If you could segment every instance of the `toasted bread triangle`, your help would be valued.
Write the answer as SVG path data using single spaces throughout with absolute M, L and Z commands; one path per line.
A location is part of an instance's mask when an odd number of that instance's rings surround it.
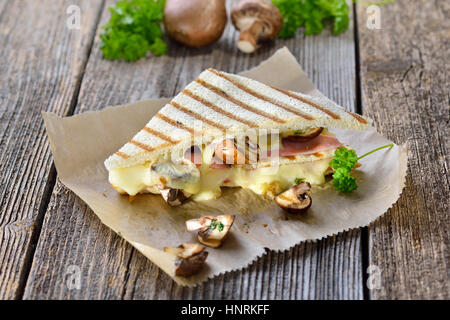
M 210 69 L 203 72 L 181 92 L 167 104 L 148 122 L 146 126 L 127 143 L 105 161 L 105 165 L 108 170 L 135 165 L 154 160 L 161 156 L 169 154 L 174 147 L 185 149 L 191 146 L 193 137 L 196 132 L 203 137 L 203 142 L 207 143 L 224 134 L 237 136 L 246 132 L 249 128 L 272 129 L 278 129 L 280 132 L 315 127 L 321 127 L 360 130 L 365 129 L 370 123 L 369 119 L 348 111 L 326 98 L 322 97 L 315 97 L 295 92 L 278 89 L 248 78 Z

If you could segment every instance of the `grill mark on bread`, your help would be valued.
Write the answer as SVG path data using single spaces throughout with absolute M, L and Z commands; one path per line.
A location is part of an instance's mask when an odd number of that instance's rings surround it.
M 116 155 L 121 157 L 125 159 L 129 158 L 129 155 L 125 153 L 118 151 L 114 153 L 116 154 Z
M 183 124 L 182 122 L 174 120 L 160 113 L 157 113 L 155 116 L 169 124 L 173 126 L 189 132 L 194 136 L 195 130 Z
M 151 152 L 161 148 L 167 147 L 172 145 L 172 143 L 163 143 L 155 147 L 152 147 L 144 143 L 143 143 L 133 139 L 128 142 L 148 152 Z
M 250 121 L 246 120 L 234 115 L 231 113 L 224 110 L 210 102 L 200 97 L 189 90 L 185 89 L 182 93 L 186 95 L 199 102 L 205 106 L 225 116 L 234 120 L 245 124 L 253 128 L 257 128 L 259 126 L 258 125 Z
M 253 96 L 261 100 L 268 102 L 281 108 L 289 112 L 299 116 L 307 120 L 314 120 L 313 117 L 294 108 L 283 104 L 271 98 L 261 94 L 251 89 L 229 77 L 228 76 L 217 71 L 213 69 L 207 69 L 216 75 L 225 79 L 240 89 Z
M 132 139 L 128 142 L 140 148 L 149 152 L 155 151 L 153 150 L 156 149 L 152 147 L 138 141 Z
M 174 140 L 170 138 L 170 137 L 166 135 L 161 132 L 154 130 L 151 128 L 146 126 L 145 128 L 144 126 L 144 130 L 149 133 L 155 136 L 172 144 L 175 144 L 179 142 L 179 141 Z
M 358 121 L 361 123 L 366 124 L 368 123 L 366 119 L 365 119 L 359 115 L 354 113 L 347 110 L 345 110 L 346 112 L 352 116 Z
M 288 91 L 272 87 L 274 89 L 290 97 L 298 100 L 315 108 L 325 113 L 331 117 L 332 118 L 338 120 L 342 118 L 337 114 L 305 98 L 292 93 Z
M 206 123 L 223 131 L 226 131 L 226 127 L 218 123 L 217 123 L 205 118 L 199 114 L 190 110 L 183 106 L 173 101 L 171 101 L 168 103 L 177 109 L 197 119 Z
M 218 88 L 208 83 L 201 79 L 198 78 L 194 81 L 213 92 L 218 95 L 224 98 L 238 106 L 243 108 L 249 111 L 269 119 L 279 123 L 285 123 L 286 121 L 282 119 L 267 113 L 263 111 L 250 106 L 236 99 L 229 95 L 225 92 Z

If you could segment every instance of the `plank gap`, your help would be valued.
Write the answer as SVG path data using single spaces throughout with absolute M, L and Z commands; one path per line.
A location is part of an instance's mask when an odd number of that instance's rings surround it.
M 353 3 L 353 18 L 354 24 L 353 22 L 355 56 L 355 94 L 356 98 L 355 105 L 355 112 L 362 115 L 362 102 L 361 89 L 360 66 L 360 59 L 359 40 L 359 36 L 357 18 L 357 7 L 356 3 Z
M 124 300 L 125 296 L 127 292 L 127 287 L 131 274 L 130 270 L 131 266 L 132 259 L 136 249 L 132 248 L 128 260 L 126 264 L 126 269 L 125 273 L 126 275 L 125 280 L 123 286 L 123 290 L 121 296 L 121 300 Z M 132 297 L 134 293 L 134 286 L 130 296 Z
M 353 2 L 353 18 L 354 24 L 353 24 L 355 51 L 355 94 L 356 98 L 355 105 L 355 111 L 359 114 L 363 114 L 362 97 L 361 85 L 360 68 L 360 49 L 357 13 L 357 4 Z M 367 270 L 369 263 L 369 236 L 368 227 L 361 228 L 361 272 L 363 300 L 370 300 L 370 291 L 366 285 L 368 277 Z
M 19 282 L 15 297 L 13 298 L 16 300 L 21 299 L 22 301 L 28 277 L 30 273 L 33 260 L 43 223 L 46 210 L 50 201 L 53 189 L 56 182 L 56 177 L 57 175 L 55 166 L 52 164 L 44 191 L 42 199 L 34 225 L 33 230 L 31 235 L 30 244 L 27 248 L 24 261 L 24 267 L 22 273 L 19 277 Z
M 90 40 L 89 39 L 89 44 L 87 48 L 87 55 L 81 66 L 81 71 L 79 79 L 76 81 L 73 98 L 71 102 L 68 110 L 66 116 L 70 116 L 73 115 L 77 105 L 82 82 L 85 74 L 86 67 L 90 57 L 97 33 L 95 32 L 98 28 L 105 5 L 105 0 L 102 0 L 100 8 L 95 19 L 95 26 L 94 31 Z
M 368 227 L 364 227 L 361 231 L 361 252 L 362 268 L 361 273 L 362 271 L 362 278 L 363 300 L 369 300 L 371 299 L 370 295 L 370 291 L 366 284 L 368 279 L 368 275 L 367 271 L 369 266 L 369 236 Z
M 19 282 L 17 291 L 14 298 L 22 300 L 24 295 L 27 282 L 31 269 L 35 253 L 41 232 L 46 211 L 50 202 L 52 193 L 56 183 L 57 174 L 54 162 L 52 162 L 51 168 L 49 173 L 47 182 L 43 193 L 41 202 L 31 236 L 30 244 L 27 248 L 27 251 L 25 255 L 24 266 L 22 273 L 19 277 Z M 68 111 L 67 111 L 66 116 L 72 115 L 76 107 L 85 69 L 91 53 L 96 34 L 97 33 L 93 32 L 87 49 L 86 58 L 82 64 L 80 75 L 75 84 L 74 94 L 73 94 Z M 101 5 L 101 9 L 98 13 L 95 22 L 95 30 L 97 29 L 105 4 L 105 0 L 102 0 Z

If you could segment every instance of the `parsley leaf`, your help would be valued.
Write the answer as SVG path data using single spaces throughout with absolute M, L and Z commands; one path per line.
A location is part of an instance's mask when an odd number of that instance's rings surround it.
M 167 46 L 165 42 L 160 38 L 156 38 L 152 45 L 150 45 L 150 50 L 154 55 L 159 56 L 163 55 L 167 53 Z
M 335 152 L 333 160 L 330 163 L 330 167 L 334 169 L 343 168 L 344 168 L 349 171 L 353 169 L 356 164 L 358 160 L 358 158 L 355 151 L 351 149 L 348 149 L 344 147 L 339 147 Z
M 278 35 L 278 37 L 283 38 L 290 38 L 294 36 L 297 32 L 299 27 L 303 25 L 305 20 L 304 17 L 303 5 L 303 1 L 283 0 L 272 0 L 273 4 L 278 7 L 282 16 L 283 20 L 283 25 L 282 29 Z
M 213 230 L 217 227 L 219 232 L 223 231 L 224 229 L 224 224 L 222 222 L 215 220 L 217 219 L 213 219 L 212 218 L 211 223 L 209 227 L 212 231 Z
M 333 174 L 333 184 L 336 189 L 344 192 L 347 193 L 357 189 L 356 179 L 344 168 L 337 168 Z
M 334 169 L 333 178 L 333 185 L 336 189 L 347 193 L 351 192 L 357 188 L 356 179 L 350 173 L 354 168 L 358 160 L 363 158 L 372 153 L 384 148 L 392 147 L 394 144 L 389 144 L 375 149 L 359 157 L 356 154 L 354 150 L 343 147 L 338 148 L 335 152 L 334 157 L 330 163 L 330 167 Z
M 289 38 L 295 36 L 300 26 L 305 26 L 305 35 L 320 34 L 324 27 L 323 21 L 328 21 L 332 23 L 332 28 L 333 34 L 337 35 L 347 30 L 349 26 L 349 16 L 350 10 L 346 0 L 272 0 L 273 4 L 278 7 L 283 18 L 283 26 L 281 31 L 278 36 L 281 38 Z
M 297 178 L 299 177 L 295 178 L 295 184 L 297 185 L 304 181 L 304 178 Z
M 167 47 L 165 43 L 161 38 L 162 34 L 161 25 L 165 0 L 123 0 L 118 2 L 113 6 L 109 8 L 111 15 L 110 21 L 102 28 L 106 31 L 100 35 L 101 42 L 100 47 L 106 59 L 116 60 L 123 59 L 127 61 L 135 61 L 145 56 L 149 50 L 156 55 L 164 55 L 167 51 Z

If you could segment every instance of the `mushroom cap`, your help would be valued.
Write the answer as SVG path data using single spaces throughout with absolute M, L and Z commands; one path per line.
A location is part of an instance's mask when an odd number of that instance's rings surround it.
M 285 139 L 289 141 L 296 142 L 305 142 L 310 140 L 318 136 L 322 133 L 323 129 L 323 127 L 318 127 L 320 128 L 312 128 L 309 130 L 307 130 L 301 134 L 297 135 L 298 134 L 291 135 L 284 138 Z
M 311 187 L 311 185 L 307 182 L 303 182 L 298 184 L 285 191 L 279 195 L 274 199 L 277 204 L 284 210 L 291 213 L 296 214 L 304 212 L 309 209 L 312 203 L 312 198 L 308 193 Z
M 173 255 L 177 257 L 177 260 L 175 262 L 175 275 L 184 277 L 192 275 L 199 272 L 203 267 L 208 254 L 205 250 L 205 246 L 197 244 L 192 244 L 186 243 L 176 247 L 165 247 L 164 251 Z
M 176 260 L 175 265 L 176 266 L 175 273 L 176 276 L 183 276 L 185 277 L 190 276 L 197 273 L 203 268 L 204 264 L 205 261 L 208 255 L 208 252 L 204 251 L 200 253 L 188 258 L 184 259 L 180 259 Z
M 164 24 L 165 30 L 170 37 L 176 41 L 189 46 L 196 47 L 200 47 L 208 45 L 217 41 L 221 36 L 225 27 L 227 20 L 225 5 L 225 0 L 188 0 L 166 0 L 164 11 Z
M 262 29 L 259 35 L 259 40 L 269 40 L 275 38 L 281 30 L 283 23 L 283 19 L 279 10 L 270 0 L 241 0 L 233 9 L 231 15 L 232 23 L 237 29 L 242 31 L 250 28 L 255 21 L 260 21 L 262 24 Z

